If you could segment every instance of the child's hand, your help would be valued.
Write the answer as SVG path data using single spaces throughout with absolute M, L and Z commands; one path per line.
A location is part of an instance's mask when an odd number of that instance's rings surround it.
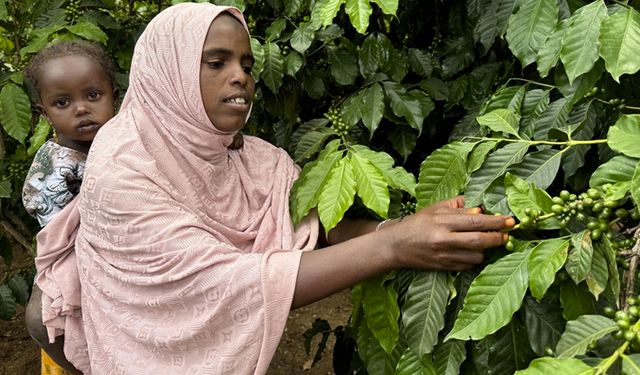
M 244 143 L 242 134 L 238 132 L 238 133 L 235 134 L 232 142 L 227 148 L 230 150 L 235 150 L 240 149 L 243 147 L 243 143 Z

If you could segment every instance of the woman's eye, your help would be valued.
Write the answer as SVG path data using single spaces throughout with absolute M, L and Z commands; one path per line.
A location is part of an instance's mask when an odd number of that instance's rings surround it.
M 212 62 L 207 62 L 207 64 L 210 68 L 215 69 L 219 69 L 223 67 L 224 63 L 221 61 L 210 61 Z
M 101 95 L 99 92 L 91 92 L 93 93 L 89 93 L 88 97 L 90 101 L 95 101 L 99 99 L 100 99 Z

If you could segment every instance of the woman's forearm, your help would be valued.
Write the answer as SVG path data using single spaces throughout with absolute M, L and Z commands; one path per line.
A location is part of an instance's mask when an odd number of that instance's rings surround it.
M 350 240 L 341 242 L 339 244 L 312 251 L 305 252 L 302 256 L 300 264 L 292 308 L 296 308 L 312 303 L 373 276 L 395 269 L 396 261 L 393 256 L 393 249 L 389 239 L 379 233 L 373 233 L 366 236 L 358 236 Z

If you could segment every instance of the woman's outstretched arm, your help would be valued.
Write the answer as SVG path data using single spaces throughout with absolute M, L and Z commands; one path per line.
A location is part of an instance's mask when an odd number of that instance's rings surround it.
M 411 268 L 460 271 L 470 269 L 484 260 L 484 250 L 504 244 L 507 236 L 503 231 L 516 223 L 512 217 L 479 214 L 479 209 L 463 209 L 458 198 L 426 208 L 415 214 L 383 226 L 380 231 L 375 231 L 376 222 L 356 221 L 347 229 L 342 228 L 338 233 L 330 233 L 328 242 L 336 244 L 318 250 L 306 252 L 302 255 L 292 307 L 297 308 L 316 301 L 373 276 L 399 268 Z

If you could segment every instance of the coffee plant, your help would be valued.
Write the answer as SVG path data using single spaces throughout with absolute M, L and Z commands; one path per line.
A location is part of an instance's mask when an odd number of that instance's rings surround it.
M 333 330 L 318 322 L 305 338 L 308 346 L 314 332 L 338 337 L 334 361 L 337 373 L 402 374 L 569 374 L 640 373 L 640 324 L 637 286 L 640 182 L 640 104 L 637 93 L 640 63 L 640 15 L 635 1 L 525 0 L 224 0 L 215 3 L 236 6 L 243 10 L 252 34 L 257 90 L 253 114 L 245 130 L 288 150 L 303 169 L 291 193 L 291 215 L 297 222 L 315 209 L 326 233 L 346 216 L 382 219 L 403 215 L 463 192 L 467 206 L 481 206 L 486 212 L 512 215 L 519 220 L 505 247 L 488 251 L 484 266 L 462 274 L 401 270 L 358 284 L 352 289 L 353 313 L 347 325 Z M 36 150 L 50 134 L 50 128 L 30 106 L 20 71 L 33 54 L 48 44 L 77 37 L 102 43 L 118 64 L 118 84 L 123 94 L 134 41 L 149 20 L 172 1 L 0 0 L 0 171 L 0 254 L 6 263 L 0 276 L 0 316 L 9 319 L 28 298 L 33 269 L 35 223 L 24 213 L 19 196 L 24 175 Z

